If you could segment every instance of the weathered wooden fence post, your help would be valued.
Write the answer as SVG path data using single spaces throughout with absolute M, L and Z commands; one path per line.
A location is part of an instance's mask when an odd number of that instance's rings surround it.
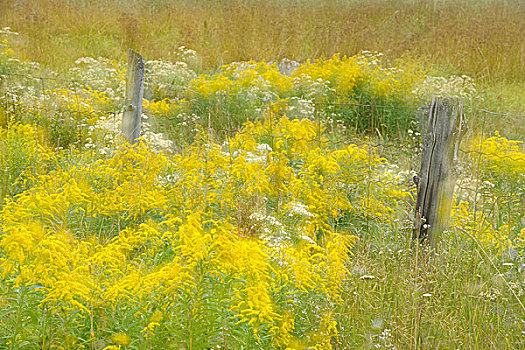
M 418 188 L 417 195 L 415 222 L 413 234 L 413 239 L 418 239 L 420 243 L 428 241 L 432 247 L 436 248 L 441 233 L 448 228 L 450 217 L 454 189 L 457 178 L 455 166 L 455 162 L 461 139 L 464 133 L 464 119 L 462 103 L 456 99 L 444 98 L 433 98 L 429 111 L 426 130 L 422 132 L 423 136 L 423 154 L 421 168 L 417 184 Z
M 128 56 L 128 67 L 126 85 L 126 96 L 122 124 L 122 129 L 125 139 L 132 144 L 137 143 L 141 133 L 141 120 L 142 110 L 143 90 L 145 66 L 145 62 L 143 57 L 132 49 L 129 49 Z

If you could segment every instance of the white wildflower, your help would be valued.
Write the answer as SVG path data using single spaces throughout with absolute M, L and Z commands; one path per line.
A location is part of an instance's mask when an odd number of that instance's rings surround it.
M 375 276 L 373 275 L 364 275 L 360 277 L 360 280 L 370 280 L 375 279 Z
M 315 215 L 310 212 L 308 206 L 305 205 L 301 203 L 295 202 L 293 202 L 288 205 L 288 210 L 289 210 L 291 214 L 293 214 L 304 217 L 314 217 Z

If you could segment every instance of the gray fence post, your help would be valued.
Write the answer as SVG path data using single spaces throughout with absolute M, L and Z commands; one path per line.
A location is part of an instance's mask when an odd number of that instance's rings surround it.
M 462 103 L 456 99 L 433 98 L 428 115 L 427 127 L 423 133 L 423 154 L 420 173 L 416 182 L 418 187 L 413 238 L 422 243 L 427 240 L 433 248 L 436 248 L 441 233 L 448 228 L 455 184 L 457 180 L 457 175 L 455 167 L 455 162 L 461 139 L 465 131 L 463 109 Z
M 141 133 L 141 120 L 142 110 L 143 90 L 145 66 L 145 62 L 143 57 L 132 49 L 129 49 L 128 56 L 128 67 L 126 85 L 126 96 L 122 124 L 122 129 L 125 139 L 132 144 L 137 143 Z

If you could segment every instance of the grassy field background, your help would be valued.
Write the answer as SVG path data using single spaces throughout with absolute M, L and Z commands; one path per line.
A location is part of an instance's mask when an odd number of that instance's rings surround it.
M 416 57 L 438 66 L 446 72 L 469 75 L 487 82 L 523 82 L 525 78 L 525 2 L 518 0 L 501 1 L 455 0 L 434 1 L 426 0 L 373 0 L 369 1 L 343 0 L 312 1 L 308 0 L 283 1 L 271 0 L 192 1 L 134 0 L 54 1 L 48 0 L 22 1 L 6 0 L 0 6 L 0 19 L 4 26 L 11 26 L 21 33 L 15 47 L 27 58 L 58 69 L 71 65 L 76 58 L 84 56 L 122 59 L 130 47 L 142 52 L 148 58 L 168 57 L 170 52 L 183 45 L 197 51 L 202 58 L 202 69 L 213 69 L 223 63 L 244 60 L 277 60 L 285 57 L 301 61 L 336 54 L 353 55 L 365 50 L 382 52 L 391 60 L 406 56 Z

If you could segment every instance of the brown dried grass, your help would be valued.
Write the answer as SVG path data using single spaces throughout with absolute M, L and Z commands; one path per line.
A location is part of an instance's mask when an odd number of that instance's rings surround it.
M 247 59 L 272 60 L 286 57 L 298 60 L 330 56 L 335 53 L 352 55 L 362 50 L 380 51 L 392 60 L 406 55 L 426 60 L 440 67 L 447 73 L 468 74 L 486 81 L 500 81 L 515 82 L 525 80 L 525 2 L 518 0 L 501 1 L 493 0 L 478 1 L 472 0 L 404 0 L 327 0 L 323 1 L 303 0 L 289 1 L 267 0 L 164 1 L 160 0 L 76 0 L 64 1 L 42 0 L 26 1 L 4 0 L 0 9 L 0 22 L 21 33 L 16 45 L 25 58 L 35 60 L 56 69 L 68 66 L 80 56 L 104 56 L 112 58 L 124 58 L 128 48 L 133 47 L 149 58 L 165 57 L 181 45 L 194 49 L 202 56 L 202 69 L 212 69 L 221 63 Z

